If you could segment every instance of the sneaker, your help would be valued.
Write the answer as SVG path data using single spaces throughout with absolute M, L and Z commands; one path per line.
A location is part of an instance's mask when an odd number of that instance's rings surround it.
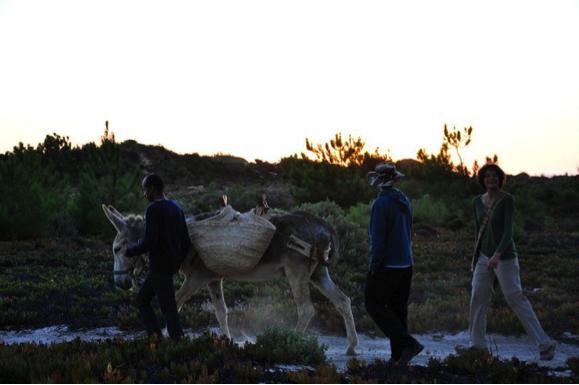
M 555 352 L 557 344 L 555 343 L 553 343 L 553 344 L 544 350 L 540 351 L 540 360 L 544 360 L 548 361 L 553 359 L 555 355 Z
M 395 363 L 400 366 L 405 366 L 416 356 L 424 349 L 423 345 L 416 341 L 413 345 L 410 346 L 403 349 L 401 353 L 400 359 Z

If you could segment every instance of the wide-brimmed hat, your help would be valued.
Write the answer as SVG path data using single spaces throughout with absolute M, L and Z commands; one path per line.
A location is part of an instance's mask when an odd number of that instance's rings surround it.
M 387 185 L 405 176 L 405 175 L 397 170 L 395 164 L 385 163 L 380 163 L 375 167 L 375 171 L 368 172 L 368 176 L 369 182 L 371 186 L 376 186 Z

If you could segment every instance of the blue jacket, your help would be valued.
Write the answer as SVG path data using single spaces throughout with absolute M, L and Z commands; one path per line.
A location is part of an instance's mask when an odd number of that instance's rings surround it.
M 370 243 L 370 257 L 369 265 L 370 271 L 375 272 L 385 267 L 394 268 L 402 268 L 412 266 L 413 264 L 411 245 L 412 207 L 407 197 L 399 190 L 395 188 L 390 187 L 382 189 L 372 206 L 369 231 Z
M 176 273 L 191 245 L 183 211 L 177 203 L 171 200 L 161 199 L 153 202 L 147 207 L 145 215 L 145 237 L 139 240 L 137 244 L 129 248 L 126 253 L 127 257 L 132 257 L 149 251 L 149 257 L 150 271 L 155 272 Z

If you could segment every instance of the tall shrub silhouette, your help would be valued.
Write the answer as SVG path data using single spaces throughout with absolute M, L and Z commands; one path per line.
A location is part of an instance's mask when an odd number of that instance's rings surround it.
M 433 196 L 462 197 L 470 196 L 478 191 L 478 186 L 475 179 L 470 177 L 471 175 L 475 176 L 474 172 L 471 174 L 462 157 L 461 150 L 465 148 L 471 143 L 473 127 L 466 127 L 461 130 L 454 128 L 450 131 L 445 123 L 443 129 L 442 142 L 439 150 L 437 154 L 428 154 L 424 148 L 420 148 L 417 153 L 417 158 L 420 163 L 408 171 L 409 175 L 421 181 L 426 183 L 424 192 Z M 453 160 L 449 148 L 454 148 L 459 161 L 457 165 Z M 479 167 L 476 162 L 473 167 Z
M 34 147 L 20 143 L 12 151 L 0 156 L 0 239 L 24 239 L 49 236 L 83 235 L 109 233 L 111 229 L 99 206 L 103 203 L 115 204 L 119 209 L 129 210 L 142 209 L 144 204 L 141 199 L 139 185 L 140 175 L 137 169 L 125 167 L 121 158 L 121 146 L 115 140 L 114 135 L 109 131 L 107 122 L 100 144 L 88 143 L 81 147 L 73 147 L 68 137 L 55 134 L 47 135 L 43 142 Z
M 25 146 L 21 143 L 10 152 L 0 156 L 0 239 L 25 239 L 59 234 L 67 227 L 62 224 L 66 222 L 66 214 L 69 203 L 67 199 L 69 192 L 66 177 L 58 170 L 58 162 L 50 157 L 54 152 L 58 152 L 60 148 L 70 149 L 70 143 L 67 138 L 57 136 L 53 137 L 47 136 L 44 142 L 40 144 L 35 148 L 29 145 Z
M 449 146 L 454 148 L 456 153 L 459 160 L 459 164 L 455 166 L 455 171 L 465 176 L 469 176 L 470 173 L 468 169 L 465 165 L 460 152 L 460 148 L 466 148 L 470 144 L 471 140 L 472 130 L 472 126 L 463 128 L 463 130 L 457 130 L 456 127 L 449 131 L 447 126 L 445 123 L 443 131 L 444 136 L 443 138 L 444 142 Z
M 312 154 L 315 160 L 326 163 L 349 167 L 350 166 L 363 166 L 372 160 L 376 162 L 384 160 L 389 160 L 388 156 L 380 154 L 378 146 L 372 153 L 365 150 L 365 143 L 361 137 L 354 139 L 350 133 L 347 139 L 343 139 L 341 133 L 336 133 L 330 141 L 323 144 L 314 144 L 306 137 L 306 148 L 308 152 Z M 302 159 L 310 159 L 307 154 L 301 153 Z
M 284 172 L 287 179 L 293 183 L 292 193 L 298 203 L 315 202 L 326 200 L 334 201 L 342 207 L 349 207 L 359 202 L 366 202 L 375 195 L 374 189 L 369 186 L 366 179 L 366 173 L 374 168 L 379 162 L 392 160 L 385 154 L 380 154 L 378 147 L 371 153 L 365 150 L 365 142 L 359 137 L 355 140 L 350 134 L 345 141 L 341 133 L 337 133 L 330 141 L 322 144 L 314 144 L 306 137 L 306 148 L 310 155 L 303 153 L 285 158 L 280 161 L 280 165 Z

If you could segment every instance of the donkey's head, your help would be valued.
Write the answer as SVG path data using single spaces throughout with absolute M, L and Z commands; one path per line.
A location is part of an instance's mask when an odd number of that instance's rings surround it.
M 120 288 L 127 289 L 137 286 L 137 278 L 144 265 L 143 258 L 130 258 L 126 257 L 126 251 L 129 245 L 138 241 L 144 234 L 144 222 L 142 217 L 133 215 L 124 216 L 113 207 L 102 204 L 102 207 L 105 214 L 117 231 L 113 244 L 114 266 L 113 272 L 115 285 Z

